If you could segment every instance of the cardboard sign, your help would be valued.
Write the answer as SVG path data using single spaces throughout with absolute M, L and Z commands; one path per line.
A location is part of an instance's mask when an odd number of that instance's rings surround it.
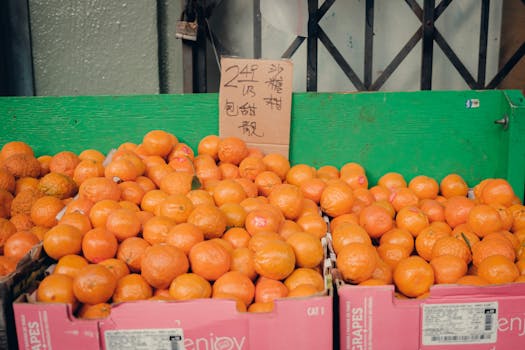
M 265 154 L 272 153 L 280 153 L 288 158 L 290 131 L 292 80 L 293 66 L 291 60 L 271 60 L 228 58 L 222 57 L 221 62 L 221 73 L 219 107 L 219 133 L 220 137 L 233 136 L 241 138 L 251 147 L 259 147 Z

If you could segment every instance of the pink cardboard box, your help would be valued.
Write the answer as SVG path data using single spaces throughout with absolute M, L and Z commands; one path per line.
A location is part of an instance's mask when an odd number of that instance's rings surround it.
M 425 299 L 397 299 L 394 295 L 394 285 L 382 286 L 358 287 L 338 282 L 340 347 L 344 349 L 360 350 L 403 349 L 442 350 L 447 349 L 470 350 L 504 350 L 525 349 L 525 284 L 521 283 L 483 287 L 450 285 L 441 285 L 431 288 L 430 296 Z
M 332 326 L 332 295 L 326 295 L 303 298 L 277 300 L 273 312 L 261 314 L 238 313 L 234 302 L 229 300 L 207 299 L 180 302 L 158 301 L 143 301 L 122 303 L 114 306 L 108 319 L 98 320 L 81 320 L 74 317 L 69 306 L 64 304 L 29 303 L 25 294 L 14 305 L 15 319 L 20 349 L 123 349 L 184 349 L 188 350 L 261 349 L 331 349 L 333 345 Z

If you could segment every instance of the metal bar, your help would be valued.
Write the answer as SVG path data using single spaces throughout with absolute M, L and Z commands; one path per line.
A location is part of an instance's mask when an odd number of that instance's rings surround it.
M 336 62 L 341 68 L 345 74 L 350 80 L 354 85 L 356 89 L 361 91 L 366 90 L 366 87 L 354 71 L 334 45 L 326 34 L 320 26 L 318 29 L 319 39 L 324 45 Z
M 28 1 L 10 0 L 0 2 L 0 47 L 1 53 L 0 66 L 0 94 L 10 96 L 28 96 L 35 95 L 33 64 L 30 25 Z
M 183 81 L 182 92 L 185 93 L 193 93 L 194 80 L 193 53 L 193 43 L 187 40 L 182 40 L 182 77 Z M 181 11 L 185 10 L 187 6 L 187 1 L 181 1 Z
M 317 15 L 318 5 L 318 0 L 308 0 L 308 8 L 309 14 L 308 27 L 307 50 L 307 68 L 306 87 L 307 91 L 317 91 L 317 87 L 318 51 L 318 41 L 317 39 L 319 26 L 318 25 Z
M 477 80 L 478 86 L 485 86 L 486 71 L 487 51 L 488 34 L 489 16 L 490 0 L 482 0 L 481 12 L 480 35 L 479 49 L 478 62 Z
M 157 40 L 158 62 L 159 94 L 168 93 L 168 69 L 167 58 L 168 54 L 167 51 L 168 45 L 167 40 L 167 15 L 166 11 L 167 7 L 165 0 L 157 0 Z
M 203 8 L 197 8 L 197 21 L 198 27 L 196 44 L 194 44 L 194 54 L 193 58 L 194 66 L 194 83 L 193 88 L 194 92 L 201 93 L 207 92 L 207 67 L 206 63 L 207 51 L 207 31 L 208 33 L 207 25 Z
M 364 84 L 366 89 L 368 90 L 372 82 L 373 55 L 373 48 L 374 26 L 374 0 L 366 0 L 365 9 L 366 7 L 365 20 L 365 46 L 364 69 Z
M 261 19 L 260 4 L 260 0 L 253 0 L 253 14 L 254 16 L 253 21 L 254 25 L 253 27 L 254 39 L 254 58 L 261 58 L 262 52 L 262 32 Z
M 517 50 L 511 57 L 503 66 L 493 79 L 490 82 L 486 87 L 488 89 L 493 89 L 497 87 L 514 67 L 525 55 L 525 43 L 524 41 Z
M 416 1 L 417 0 L 404 0 L 418 18 L 421 20 L 423 16 L 423 10 L 420 6 Z
M 434 34 L 435 36 L 434 16 L 435 0 L 424 0 L 423 15 L 422 19 L 423 27 L 422 50 L 421 81 L 420 86 L 421 90 L 430 90 L 432 86 L 432 70 L 433 50 Z
M 329 9 L 335 2 L 335 0 L 325 0 L 324 2 L 319 8 L 317 12 L 317 24 L 320 20 L 326 13 Z
M 442 0 L 440 4 L 435 8 L 434 15 L 434 21 L 436 21 L 441 15 L 452 1 L 453 0 Z
M 303 37 L 297 36 L 288 48 L 281 56 L 281 58 L 291 58 L 296 51 L 304 41 L 305 39 L 305 37 Z
M 437 29 L 435 31 L 435 40 L 436 42 L 443 52 L 449 59 L 468 85 L 472 89 L 480 88 L 474 78 L 463 64 L 459 58 L 445 40 Z
M 408 41 L 385 69 L 381 75 L 377 78 L 375 82 L 371 85 L 370 90 L 379 90 L 386 81 L 408 55 L 420 40 L 422 36 L 422 29 L 418 28 Z

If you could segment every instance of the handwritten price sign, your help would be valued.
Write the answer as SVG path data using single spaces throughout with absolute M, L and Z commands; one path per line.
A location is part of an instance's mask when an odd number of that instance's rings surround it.
M 244 140 L 250 146 L 257 147 L 266 153 L 279 153 L 288 157 L 290 128 L 292 81 L 293 66 L 290 60 L 267 60 L 255 59 L 221 58 L 221 73 L 219 107 L 219 136 L 236 136 Z

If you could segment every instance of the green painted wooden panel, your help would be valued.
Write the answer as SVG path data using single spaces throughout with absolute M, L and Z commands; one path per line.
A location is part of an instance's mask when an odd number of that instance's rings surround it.
M 461 174 L 471 186 L 488 177 L 507 177 L 519 195 L 523 198 L 525 175 L 525 100 L 519 91 L 469 91 L 378 92 L 364 93 L 297 93 L 293 95 L 290 158 L 293 163 L 308 163 L 317 167 L 328 164 L 340 166 L 349 161 L 360 162 L 366 169 L 372 185 L 383 174 L 390 171 L 401 172 L 409 181 L 414 175 L 423 174 L 435 177 L 438 181 L 447 174 L 453 172 Z M 0 120 L 2 124 L 0 144 L 13 140 L 23 140 L 32 145 L 38 155 L 55 153 L 65 149 L 77 152 L 87 148 L 95 148 L 105 152 L 125 141 L 140 142 L 142 136 L 151 129 L 162 129 L 172 132 L 195 149 L 199 139 L 218 130 L 218 94 L 176 95 L 112 96 L 45 97 L 0 98 Z M 507 131 L 493 121 L 506 115 L 511 119 Z M 479 99 L 479 108 L 467 108 L 467 100 Z

